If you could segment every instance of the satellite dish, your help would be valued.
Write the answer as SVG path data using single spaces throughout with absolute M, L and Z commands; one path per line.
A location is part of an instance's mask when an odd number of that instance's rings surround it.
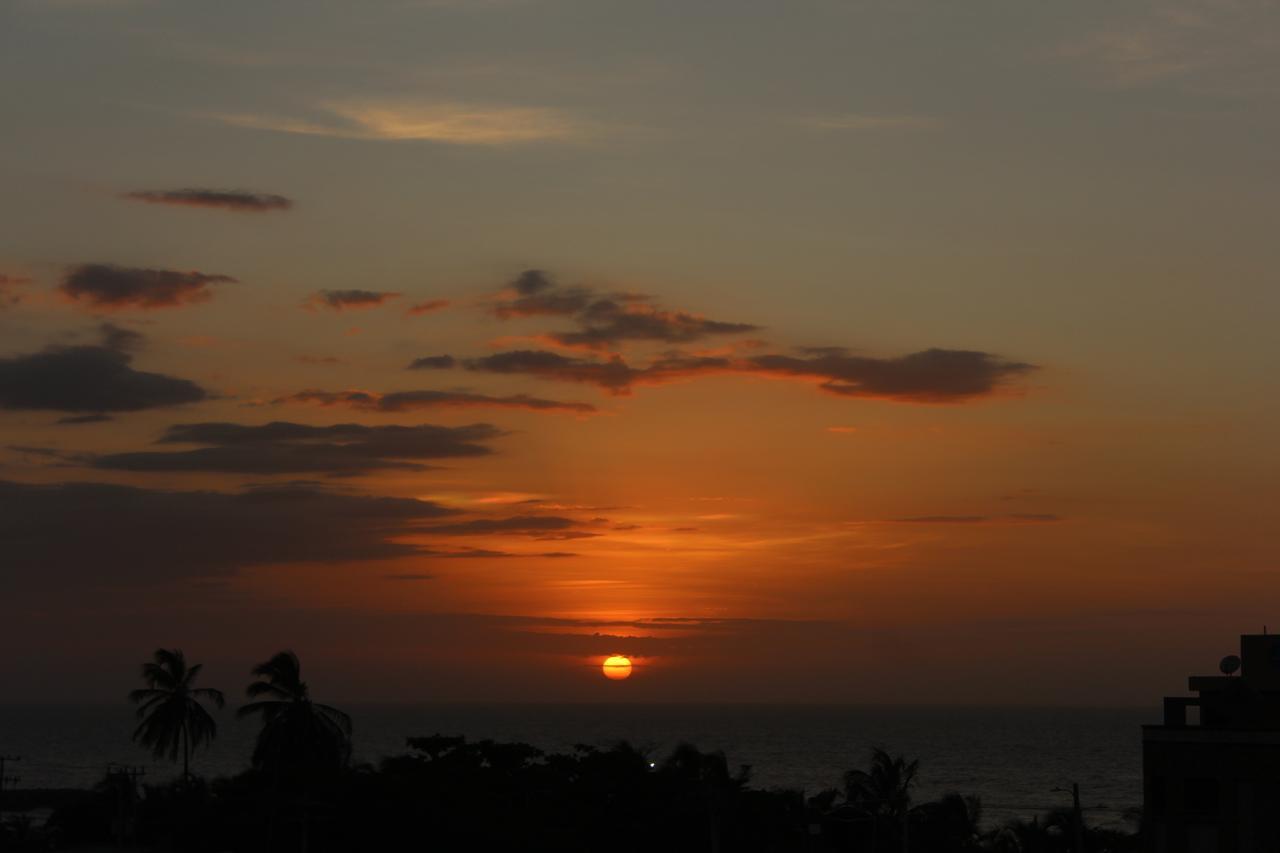
M 1219 667 L 1221 672 L 1225 675 L 1229 676 L 1237 672 L 1241 666 L 1241 659 L 1235 655 L 1229 655 L 1221 659 Z

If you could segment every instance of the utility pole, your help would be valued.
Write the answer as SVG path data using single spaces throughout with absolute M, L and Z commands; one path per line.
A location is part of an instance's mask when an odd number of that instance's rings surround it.
M 1084 840 L 1084 823 L 1080 800 L 1079 783 L 1072 782 L 1073 808 L 1073 828 L 1075 847 L 1076 853 L 1085 853 Z
M 8 755 L 0 754 L 0 817 L 3 817 L 4 789 L 9 782 L 15 784 L 20 780 L 16 777 L 8 776 L 5 775 L 5 766 L 6 762 L 14 762 L 22 760 L 20 756 Z
M 1085 853 L 1085 845 L 1083 812 L 1080 801 L 1079 784 L 1074 782 L 1071 786 L 1072 802 L 1072 817 L 1073 853 Z M 1066 792 L 1065 788 L 1053 788 L 1054 792 Z
M 117 806 L 117 822 L 116 833 L 117 843 L 121 845 L 132 839 L 132 822 L 135 805 L 137 778 L 147 775 L 145 769 L 138 766 L 120 765 L 113 762 L 107 765 L 107 778 L 116 777 L 116 782 L 113 786 L 116 792 Z

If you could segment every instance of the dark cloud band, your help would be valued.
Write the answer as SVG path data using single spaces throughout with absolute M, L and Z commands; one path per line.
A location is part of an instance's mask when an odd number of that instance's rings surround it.
M 136 191 L 123 194 L 123 198 L 146 203 L 177 206 L 221 209 L 237 212 L 255 213 L 290 209 L 293 205 L 293 200 L 280 195 L 234 190 L 187 188 L 188 189 Z
M 737 358 L 672 353 L 635 368 L 616 355 L 606 359 L 573 357 L 547 351 L 513 350 L 463 361 L 467 370 L 505 374 L 525 374 L 547 379 L 593 384 L 614 395 L 626 395 L 635 385 L 661 384 L 697 376 L 720 374 L 742 374 L 816 382 L 822 390 L 836 395 L 922 403 L 960 402 L 994 393 L 1009 381 L 1034 370 L 1034 365 L 1009 361 L 989 353 L 975 351 L 932 349 L 897 357 L 883 358 L 827 353 L 805 357 L 771 355 Z
M 137 411 L 199 402 L 210 396 L 203 388 L 189 380 L 133 369 L 130 351 L 141 344 L 141 334 L 105 323 L 101 328 L 103 343 L 99 345 L 51 346 L 35 353 L 0 358 L 0 409 L 97 413 Z
M 209 285 L 236 282 L 231 276 L 193 271 L 124 267 L 93 263 L 76 266 L 68 273 L 59 289 L 68 299 L 103 310 L 171 308 L 206 301 L 212 296 Z
M 392 392 L 384 394 L 360 391 L 329 392 L 320 390 L 309 389 L 272 401 L 276 403 L 309 403 L 327 407 L 336 406 L 368 411 L 397 412 L 434 408 L 478 408 L 483 407 L 506 408 L 548 412 L 568 412 L 588 415 L 596 411 L 596 407 L 586 403 L 557 401 L 521 394 L 502 396 L 494 396 L 476 393 L 423 390 Z
M 202 445 L 190 450 L 125 452 L 87 457 L 88 463 L 94 468 L 146 472 L 211 472 L 268 475 L 317 473 L 338 476 L 358 475 L 380 470 L 425 470 L 422 460 L 477 457 L 492 453 L 488 443 L 503 434 L 488 423 L 449 427 L 426 424 L 410 426 L 371 426 L 349 423 L 322 427 L 281 421 L 255 426 L 221 422 L 172 425 L 156 443 Z
M 323 290 L 310 297 L 303 305 L 310 308 L 323 308 L 336 311 L 357 310 L 376 307 L 401 296 L 399 292 L 389 292 L 354 289 Z

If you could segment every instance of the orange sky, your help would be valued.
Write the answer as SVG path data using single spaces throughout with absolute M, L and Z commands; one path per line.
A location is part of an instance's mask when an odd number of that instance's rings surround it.
M 24 87 L 2 95 L 13 128 L 0 174 L 12 203 L 0 215 L 0 534 L 6 549 L 0 641 L 35 651 L 0 663 L 0 675 L 28 698 L 115 697 L 153 646 L 178 646 L 229 683 L 277 647 L 294 647 L 333 695 L 387 699 L 1152 703 L 1276 616 L 1276 389 L 1274 179 L 1277 14 L 1262 5 L 1213 2 L 962 11 L 949 4 L 619 5 L 542 0 L 368 4 L 358 19 L 325 2 L 299 16 L 257 9 L 186 10 L 144 0 L 13 3 L 0 25 L 0 51 Z M 632 679 L 606 682 L 597 664 L 614 652 L 636 661 Z

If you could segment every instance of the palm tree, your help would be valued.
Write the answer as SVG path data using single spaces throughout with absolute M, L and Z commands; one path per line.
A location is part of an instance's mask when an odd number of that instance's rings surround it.
M 903 756 L 893 757 L 883 749 L 873 749 L 870 771 L 853 770 L 846 773 L 844 779 L 846 801 L 890 827 L 896 827 L 901 845 L 905 850 L 907 845 L 906 830 L 911 801 L 911 789 L 914 785 L 919 761 L 907 762 Z
M 350 757 L 350 740 L 352 728 L 350 717 L 338 709 L 312 701 L 307 684 L 301 678 L 300 663 L 293 651 L 282 651 L 255 667 L 251 674 L 259 678 L 248 686 L 246 695 L 255 700 L 238 709 L 238 717 L 260 714 L 263 722 L 252 757 L 256 768 L 272 767 L 277 770 L 315 770 L 339 768 L 346 765 Z
M 221 709 L 225 702 L 222 692 L 216 689 L 193 687 L 202 669 L 201 663 L 189 667 L 181 650 L 156 649 L 152 661 L 142 664 L 141 674 L 148 687 L 131 691 L 128 698 L 139 707 L 136 714 L 143 720 L 133 734 L 133 739 L 151 749 L 156 757 L 166 757 L 175 762 L 181 750 L 184 782 L 190 780 L 189 764 L 191 752 L 215 739 L 217 731 L 216 722 L 201 702 L 207 701 Z

